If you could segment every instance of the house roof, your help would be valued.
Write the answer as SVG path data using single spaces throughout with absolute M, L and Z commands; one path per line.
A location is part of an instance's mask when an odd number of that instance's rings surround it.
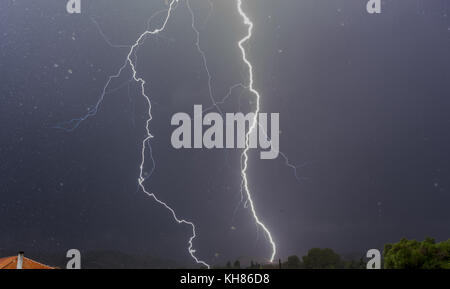
M 42 264 L 38 262 L 25 257 L 23 259 L 23 264 L 22 268 L 25 269 L 55 269 L 55 268 Z M 18 256 L 14 256 L 10 257 L 0 258 L 0 269 L 16 269 Z

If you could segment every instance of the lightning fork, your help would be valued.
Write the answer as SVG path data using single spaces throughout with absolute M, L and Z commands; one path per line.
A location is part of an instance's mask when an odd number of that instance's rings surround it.
M 149 117 L 146 122 L 146 130 L 147 134 L 142 143 L 142 148 L 141 153 L 142 159 L 140 167 L 140 173 L 138 182 L 144 193 L 151 197 L 160 204 L 170 211 L 175 221 L 180 224 L 185 224 L 191 226 L 192 230 L 192 235 L 189 240 L 189 244 L 188 251 L 192 258 L 198 263 L 210 268 L 208 264 L 203 261 L 198 259 L 194 254 L 196 251 L 193 247 L 193 241 L 196 236 L 196 229 L 194 223 L 183 219 L 180 219 L 172 208 L 164 202 L 158 199 L 154 193 L 150 193 L 145 187 L 144 183 L 146 179 L 144 175 L 145 155 L 147 144 L 153 136 L 150 132 L 149 125 L 152 119 L 151 108 L 152 108 L 150 99 L 145 92 L 145 87 L 146 81 L 142 78 L 137 76 L 137 71 L 131 57 L 134 51 L 140 44 L 143 39 L 148 35 L 155 35 L 164 30 L 176 5 L 180 0 L 172 0 L 169 5 L 166 17 L 161 27 L 153 30 L 148 30 L 141 34 L 134 44 L 132 46 L 127 56 L 127 60 L 132 70 L 132 76 L 135 82 L 140 83 L 141 89 L 141 94 L 144 96 L 148 103 L 148 113 Z
M 262 223 L 257 214 L 251 195 L 249 187 L 247 175 L 248 163 L 248 152 L 250 148 L 250 142 L 249 144 L 250 135 L 257 126 L 257 118 L 260 111 L 260 93 L 254 88 L 253 67 L 250 61 L 248 60 L 246 51 L 243 45 L 251 38 L 254 24 L 242 9 L 242 0 L 237 0 L 237 9 L 245 24 L 248 28 L 246 36 L 239 41 L 238 44 L 242 54 L 242 60 L 247 65 L 249 74 L 249 83 L 248 88 L 256 97 L 256 108 L 254 112 L 255 113 L 246 136 L 246 146 L 241 156 L 242 163 L 241 173 L 243 181 L 243 186 L 250 209 L 256 222 L 264 231 L 267 236 L 272 247 L 272 253 L 270 258 L 270 262 L 273 262 L 276 252 L 276 245 L 269 230 L 264 223 Z
M 200 33 L 195 24 L 195 18 L 194 13 L 191 7 L 190 2 L 189 0 L 186 0 L 186 5 L 188 9 L 191 16 L 191 26 L 194 31 L 196 35 L 196 42 L 195 44 L 198 51 L 201 56 L 204 68 L 206 73 L 207 73 L 208 79 L 208 90 L 210 99 L 215 108 L 222 114 L 223 113 L 221 109 L 214 99 L 212 88 L 212 76 L 209 69 L 205 52 L 202 49 L 200 45 Z
M 145 87 L 146 81 L 142 78 L 137 76 L 137 70 L 135 64 L 132 59 L 136 50 L 145 39 L 148 36 L 156 35 L 165 30 L 165 28 L 173 12 L 180 0 L 171 0 L 168 7 L 166 16 L 161 26 L 151 31 L 147 26 L 147 30 L 140 35 L 133 45 L 128 46 L 130 49 L 123 64 L 116 74 L 109 76 L 100 96 L 94 107 L 88 110 L 87 114 L 80 118 L 72 119 L 55 127 L 70 131 L 75 130 L 82 122 L 90 117 L 95 116 L 99 108 L 103 101 L 105 96 L 108 92 L 107 90 L 112 80 L 120 77 L 124 69 L 129 65 L 131 68 L 133 80 L 140 85 L 142 95 L 146 100 L 148 104 L 148 118 L 146 122 L 146 136 L 142 142 L 140 170 L 138 181 L 139 186 L 145 194 L 152 198 L 158 203 L 166 208 L 172 215 L 174 220 L 179 224 L 189 225 L 192 230 L 192 234 L 188 242 L 188 252 L 198 265 L 200 264 L 208 268 L 211 268 L 207 263 L 199 259 L 195 255 L 196 250 L 193 247 L 193 242 L 197 235 L 194 223 L 178 217 L 175 211 L 166 203 L 157 198 L 155 194 L 148 191 L 145 187 L 144 183 L 153 172 L 155 168 L 155 161 L 153 157 L 153 153 L 151 148 L 150 141 L 153 137 L 149 127 L 152 117 L 151 111 L 152 107 L 151 102 L 145 91 Z M 146 163 L 145 154 L 147 147 L 149 148 L 150 154 L 153 164 L 150 174 L 146 174 L 144 171 L 145 161 Z M 105 35 L 101 33 L 103 37 L 112 47 L 126 47 L 122 45 L 114 45 L 107 39 Z M 97 29 L 101 30 L 99 26 L 97 24 Z M 160 11 L 156 13 L 162 13 Z

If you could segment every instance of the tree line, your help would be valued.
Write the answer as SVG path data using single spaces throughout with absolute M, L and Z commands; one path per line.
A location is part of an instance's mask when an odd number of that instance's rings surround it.
M 329 248 L 313 248 L 308 251 L 307 255 L 303 256 L 301 259 L 296 255 L 289 256 L 284 262 L 280 260 L 276 263 L 266 264 L 262 264 L 254 261 L 250 261 L 250 265 L 243 267 L 238 259 L 234 262 L 228 261 L 225 266 L 219 266 L 214 268 L 221 269 L 297 269 L 342 269 L 346 268 L 351 269 L 359 269 L 365 268 L 366 264 L 363 258 L 356 260 L 345 260 L 333 250 Z
M 450 269 L 450 238 L 449 240 L 438 243 L 432 238 L 427 238 L 423 241 L 409 240 L 404 238 L 398 242 L 391 244 L 385 244 L 382 257 L 382 268 L 387 269 Z M 247 266 L 241 266 L 239 259 L 233 262 L 229 261 L 223 266 L 217 266 L 216 269 L 314 269 L 366 269 L 366 261 L 365 256 L 357 260 L 346 260 L 333 250 L 329 248 L 311 248 L 306 255 L 300 258 L 296 255 L 289 256 L 285 261 L 279 260 L 277 263 L 263 264 L 253 261 Z

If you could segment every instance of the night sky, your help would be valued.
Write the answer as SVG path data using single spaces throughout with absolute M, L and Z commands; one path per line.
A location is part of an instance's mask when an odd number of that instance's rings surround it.
M 384 0 L 380 15 L 368 14 L 363 0 L 244 0 L 243 8 L 254 23 L 254 33 L 246 48 L 254 69 L 255 88 L 261 93 L 261 112 L 280 113 L 280 148 L 297 170 L 285 165 L 285 159 L 259 160 L 259 150 L 251 150 L 248 171 L 249 184 L 258 215 L 270 230 L 278 248 L 277 258 L 305 254 L 311 247 L 330 247 L 343 254 L 357 252 L 362 255 L 370 248 L 382 249 L 385 243 L 398 241 L 403 237 L 423 240 L 427 235 L 444 241 L 450 234 L 450 0 Z M 72 132 L 57 127 L 64 122 L 84 116 L 97 102 L 108 79 L 122 66 L 131 45 L 147 27 L 158 28 L 164 19 L 167 7 L 164 0 L 82 0 L 82 14 L 67 14 L 64 0 L 1 0 L 0 7 L 0 257 L 21 250 L 33 252 L 63 252 L 72 248 L 83 250 L 113 250 L 154 255 L 193 265 L 187 250 L 191 227 L 177 224 L 167 210 L 143 193 L 137 183 L 148 105 L 132 77 L 129 65 L 110 85 L 97 114 L 83 122 Z M 164 31 L 155 37 L 148 37 L 135 53 L 138 76 L 146 80 L 146 90 L 152 101 L 151 150 L 156 167 L 153 171 L 148 150 L 145 171 L 149 176 L 145 187 L 174 208 L 179 216 L 195 223 L 198 236 L 194 242 L 197 256 L 212 265 L 238 258 L 266 261 L 272 250 L 262 229 L 257 227 L 248 208 L 241 201 L 240 150 L 175 150 L 170 143 L 172 114 L 179 112 L 193 113 L 194 103 L 209 107 L 208 78 L 195 44 L 196 35 L 191 26 L 191 17 L 184 1 L 180 1 Z M 239 83 L 248 84 L 248 72 L 236 43 L 247 34 L 234 0 L 190 0 L 211 74 L 213 95 L 218 101 L 227 94 L 229 87 Z M 221 107 L 224 112 L 248 112 L 254 109 L 254 95 L 237 87 Z

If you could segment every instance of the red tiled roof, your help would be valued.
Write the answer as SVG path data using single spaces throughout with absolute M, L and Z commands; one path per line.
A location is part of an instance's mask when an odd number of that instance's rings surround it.
M 55 268 L 45 265 L 25 257 L 23 259 L 23 264 L 22 268 L 25 269 L 55 269 Z M 0 258 L 0 269 L 16 269 L 18 256 L 14 256 L 10 257 Z
M 8 267 L 8 265 L 9 265 L 14 262 L 17 257 L 6 257 L 4 258 L 0 258 L 0 269 L 2 269 Z

